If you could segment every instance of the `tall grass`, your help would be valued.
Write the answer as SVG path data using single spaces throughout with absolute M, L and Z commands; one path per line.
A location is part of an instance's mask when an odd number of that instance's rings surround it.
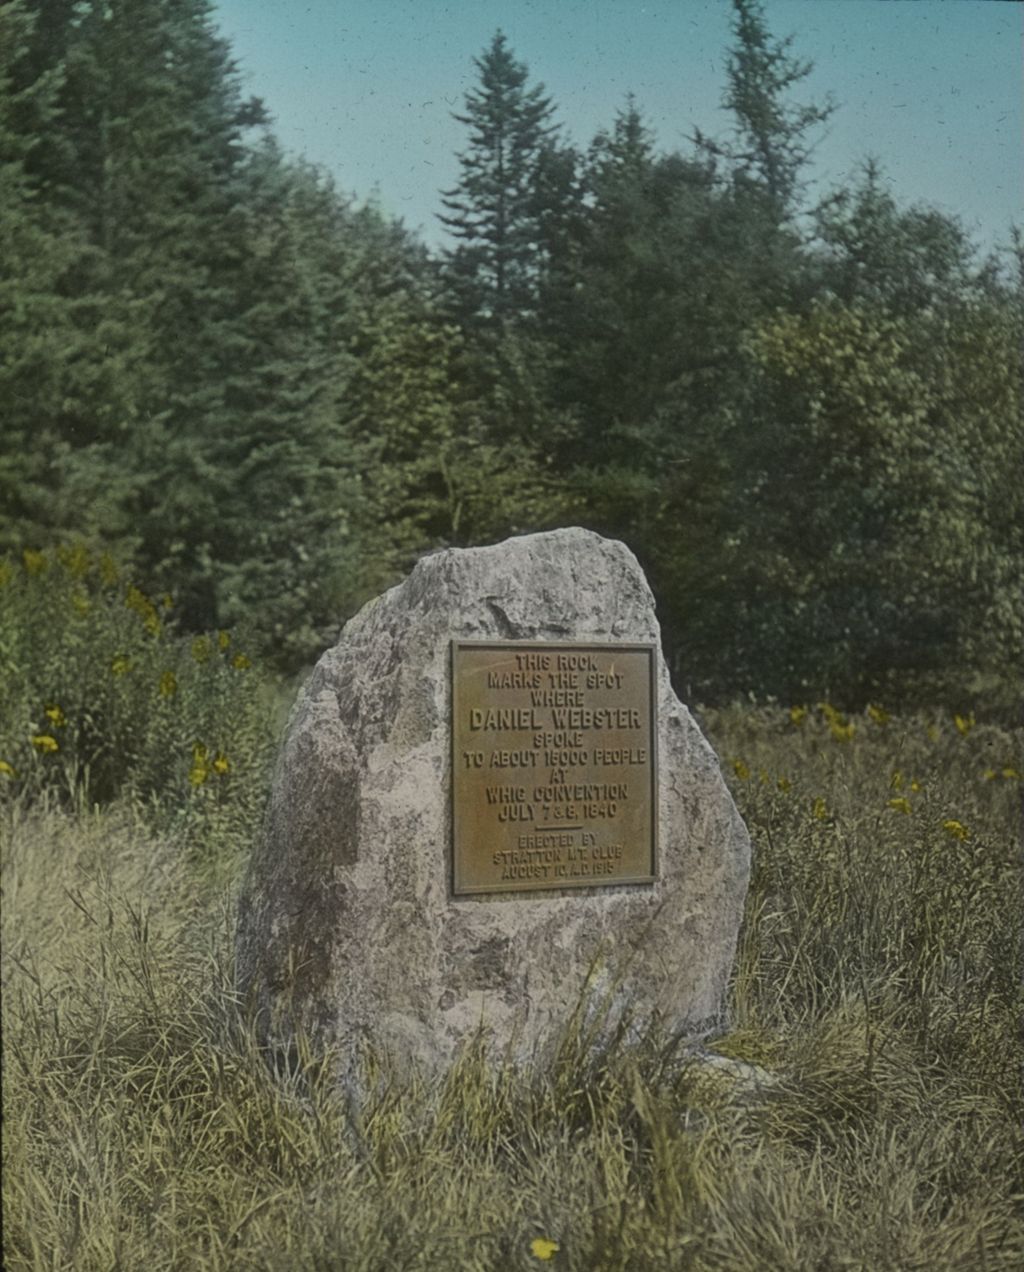
M 1016 1269 L 1024 1265 L 1024 1108 L 1020 1080 L 1022 998 L 1018 739 L 1003 730 L 949 717 L 847 719 L 830 711 L 731 710 L 704 718 L 755 839 L 755 865 L 732 991 L 732 1029 L 714 1045 L 736 1065 L 714 1064 L 655 1038 L 594 1053 L 571 1024 L 551 1066 L 528 1073 L 490 1064 L 472 1045 L 439 1084 L 396 1076 L 384 1055 L 367 1055 L 363 1096 L 348 1102 L 329 1086 L 330 1061 L 310 1055 L 299 1077 L 276 1077 L 263 1062 L 232 992 L 230 879 L 207 870 L 171 828 L 157 834 L 137 802 L 91 811 L 12 800 L 3 822 L 4 1258 L 9 1269 L 525 1269 L 543 1264 L 574 1269 Z

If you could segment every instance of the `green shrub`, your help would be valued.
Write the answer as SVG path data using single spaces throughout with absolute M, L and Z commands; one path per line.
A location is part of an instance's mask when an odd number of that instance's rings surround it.
M 268 755 L 268 683 L 228 631 L 190 637 L 176 632 L 172 598 L 152 598 L 121 572 L 109 556 L 96 557 L 78 545 L 45 553 L 25 550 L 20 561 L 7 558 L 0 564 L 0 778 L 4 796 L 33 802 L 45 798 L 84 807 L 126 798 L 140 802 L 161 817 L 184 814 L 202 820 L 244 812 L 250 821 L 264 784 Z

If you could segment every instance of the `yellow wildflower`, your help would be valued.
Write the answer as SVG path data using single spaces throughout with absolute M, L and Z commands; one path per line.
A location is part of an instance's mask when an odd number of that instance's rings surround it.
M 789 717 L 792 724 L 799 727 L 802 724 L 808 713 L 807 708 L 803 706 L 792 706 L 789 711 Z
M 64 546 L 58 549 L 58 556 L 62 564 L 73 577 L 80 578 L 88 574 L 90 566 L 89 554 L 82 545 L 78 544 L 70 547 Z
M 899 797 L 888 800 L 888 807 L 898 812 L 905 814 L 910 814 L 912 810 L 909 800 L 904 797 Z
M 252 665 L 251 660 L 243 653 L 237 653 L 232 660 L 232 667 L 238 670 L 249 669 Z
M 830 732 L 832 737 L 838 741 L 848 741 L 852 739 L 856 731 L 856 726 L 854 722 L 843 722 L 841 717 L 837 716 L 830 720 Z
M 831 724 L 841 720 L 842 718 L 840 714 L 834 706 L 827 702 L 819 702 L 817 705 L 825 719 Z
M 973 712 L 969 716 L 965 717 L 958 714 L 954 714 L 954 723 L 958 732 L 963 736 L 967 736 L 975 726 L 976 721 Z
M 783 793 L 788 793 L 792 788 L 792 782 L 786 776 L 780 776 L 777 782 L 778 789 Z
M 217 638 L 219 650 L 224 651 L 229 647 L 231 639 L 229 632 L 225 630 L 220 630 Z
M 13 779 L 17 776 L 16 771 L 12 765 L 5 761 L 0 760 L 0 774 Z
M 52 753 L 59 750 L 59 744 L 56 738 L 51 735 L 45 734 L 32 735 L 31 741 L 33 746 L 42 753 Z
M 828 811 L 826 803 L 823 797 L 817 797 L 814 801 L 812 809 L 812 816 L 817 820 L 826 820 L 828 816 Z
M 913 792 L 920 792 L 923 788 L 923 784 L 916 778 L 911 780 L 910 785 L 910 790 Z
M 147 631 L 154 635 L 158 633 L 160 629 L 159 618 L 155 607 L 148 597 L 139 589 L 133 585 L 129 585 L 126 595 L 125 606 L 137 612 L 143 620 L 144 625 Z
M 100 560 L 100 576 L 103 583 L 107 585 L 111 585 L 118 581 L 119 575 L 118 567 L 109 553 L 104 553 Z
M 168 670 L 163 673 L 160 679 L 159 686 L 159 692 L 161 697 L 170 698 L 176 694 L 178 687 L 176 677 L 173 672 Z
M 885 725 L 891 718 L 890 714 L 881 707 L 869 703 L 866 710 L 868 716 L 874 723 L 880 727 Z
M 892 773 L 890 781 L 890 788 L 894 790 L 902 790 L 904 783 L 904 778 L 901 772 L 895 769 Z
M 750 769 L 742 759 L 736 758 L 732 761 L 733 768 L 737 777 L 742 781 L 748 780 L 750 776 Z
M 230 771 L 230 762 L 223 752 L 218 751 L 213 761 L 212 766 L 213 771 L 220 775 L 224 775 Z
M 1012 767 L 1007 766 L 1002 769 L 1002 778 L 1009 780 L 1021 780 L 1021 773 Z
M 65 727 L 67 723 L 66 717 L 60 706 L 56 704 L 50 704 L 45 709 L 45 714 L 50 721 L 57 727 Z
M 188 775 L 191 785 L 198 787 L 206 782 L 210 774 L 210 768 L 207 762 L 208 752 L 206 746 L 200 743 L 195 743 L 192 750 L 193 761 Z
M 48 562 L 45 553 L 26 548 L 23 552 L 23 560 L 26 571 L 30 574 L 38 574 L 44 572 L 48 566 Z
M 542 1261 L 550 1261 L 559 1250 L 560 1247 L 558 1243 L 542 1237 L 538 1237 L 533 1239 L 530 1244 L 531 1253 L 538 1259 Z
M 971 833 L 967 827 L 957 820 L 953 819 L 948 819 L 943 821 L 942 826 L 945 831 L 952 837 L 960 841 L 965 841 L 970 838 Z
M 983 775 L 985 780 L 990 781 L 998 779 L 1000 775 L 994 768 L 987 768 Z
M 131 669 L 132 665 L 131 659 L 124 655 L 118 655 L 112 660 L 111 667 L 111 671 L 113 675 L 118 676 L 124 675 Z
M 193 639 L 191 647 L 192 656 L 195 661 L 200 664 L 204 663 L 209 659 L 211 652 L 211 645 L 208 636 L 199 636 Z

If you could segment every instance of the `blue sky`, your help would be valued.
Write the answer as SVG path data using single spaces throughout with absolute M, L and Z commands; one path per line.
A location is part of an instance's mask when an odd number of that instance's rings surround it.
M 500 25 L 534 82 L 544 82 L 569 137 L 584 146 L 633 91 L 663 149 L 684 147 L 692 127 L 721 136 L 728 122 L 720 108 L 731 12 L 726 0 L 290 0 L 219 0 L 214 15 L 235 53 L 247 91 L 264 98 L 283 146 L 328 169 L 342 190 L 361 200 L 370 197 L 435 244 L 443 240 L 438 192 L 458 180 L 455 153 L 464 143 L 464 128 L 451 118 L 476 76 L 472 61 Z M 1023 6 L 998 0 L 765 0 L 766 17 L 775 36 L 794 35 L 793 52 L 815 64 L 797 100 L 834 96 L 839 105 L 816 150 L 813 173 L 821 190 L 849 179 L 865 156 L 877 155 L 895 196 L 957 214 L 982 247 L 1006 241 L 1009 223 L 1024 221 L 1023 111 L 1021 47 Z

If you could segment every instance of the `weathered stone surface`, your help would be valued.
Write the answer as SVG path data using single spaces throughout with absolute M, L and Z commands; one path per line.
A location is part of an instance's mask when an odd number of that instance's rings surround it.
M 403 583 L 370 603 L 346 625 L 336 646 L 322 657 L 293 709 L 276 770 L 267 819 L 242 892 L 237 950 L 240 987 L 256 1005 L 265 1038 L 285 1043 L 296 1027 L 354 1057 L 363 1041 L 388 1047 L 399 1060 L 443 1064 L 482 1026 L 493 1045 L 522 1059 L 544 1051 L 568 1020 L 584 989 L 610 1004 L 609 1024 L 626 1012 L 639 1028 L 653 1019 L 670 1031 L 695 1034 L 717 1023 L 734 951 L 748 875 L 749 840 L 710 748 L 673 691 L 659 651 L 657 688 L 660 767 L 658 880 L 654 884 L 453 898 L 450 894 L 450 643 L 452 639 L 658 641 L 653 600 L 639 565 L 624 545 L 576 528 L 508 540 L 496 547 L 447 551 L 423 558 Z

